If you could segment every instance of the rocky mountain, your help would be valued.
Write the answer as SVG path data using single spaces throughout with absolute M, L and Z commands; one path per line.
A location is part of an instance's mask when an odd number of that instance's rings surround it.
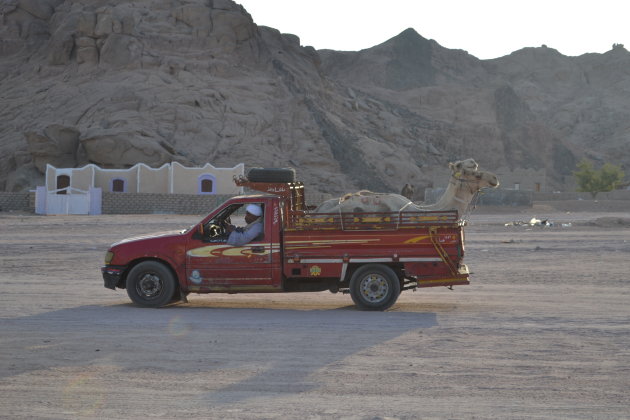
M 474 157 L 484 169 L 511 168 L 546 169 L 550 186 L 560 189 L 581 157 L 630 167 L 630 54 L 619 44 L 607 53 L 567 57 L 548 47 L 526 48 L 495 60 L 479 60 L 462 50 L 449 50 L 409 29 L 377 46 L 357 52 L 318 50 L 300 45 L 299 37 L 255 24 L 245 9 L 229 0 L 3 0 L 0 11 L 0 190 L 17 191 L 42 185 L 46 162 L 58 167 L 77 167 L 91 162 L 106 168 L 125 168 L 141 161 L 154 167 L 173 160 L 188 165 L 233 166 L 243 161 L 247 167 L 296 167 L 299 176 L 311 189 L 335 194 L 360 189 L 398 192 L 407 181 L 421 188 L 431 183 L 432 172 L 452 160 Z

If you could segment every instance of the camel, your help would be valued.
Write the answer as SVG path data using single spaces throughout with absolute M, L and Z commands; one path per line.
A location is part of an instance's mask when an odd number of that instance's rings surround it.
M 438 201 L 434 204 L 428 205 L 416 204 L 402 195 L 390 193 L 377 193 L 365 190 L 354 193 L 347 194 L 341 197 L 325 201 L 315 209 L 313 213 L 348 213 L 352 212 L 371 213 L 410 211 L 428 211 L 457 210 L 460 218 L 464 215 L 474 196 L 481 188 L 496 188 L 499 184 L 497 177 L 493 173 L 478 170 L 478 164 L 471 158 L 449 164 L 451 173 L 447 189 Z

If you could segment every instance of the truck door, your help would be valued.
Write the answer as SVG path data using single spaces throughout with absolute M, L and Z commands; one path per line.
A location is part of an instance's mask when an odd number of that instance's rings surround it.
M 264 225 L 263 234 L 243 246 L 232 246 L 227 243 L 227 235 L 223 235 L 213 238 L 191 239 L 186 256 L 186 274 L 189 287 L 193 291 L 197 288 L 206 291 L 235 291 L 271 291 L 280 287 L 279 282 L 274 282 L 274 263 L 279 264 L 279 243 L 274 243 L 273 211 L 265 211 L 263 203 L 255 203 L 263 208 L 262 222 Z M 231 217 L 238 225 L 245 222 L 238 222 L 238 212 L 245 210 L 241 203 L 228 208 L 208 224 L 208 230 L 212 225 L 219 226 L 221 218 Z

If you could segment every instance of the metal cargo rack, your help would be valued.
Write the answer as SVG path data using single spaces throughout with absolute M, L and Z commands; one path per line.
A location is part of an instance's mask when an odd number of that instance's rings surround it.
M 460 223 L 457 210 L 445 211 L 410 212 L 364 213 L 293 213 L 287 219 L 287 230 L 341 230 L 346 231 L 351 230 L 355 231 L 370 230 L 392 231 L 402 229 L 437 226 L 442 227 L 459 227 Z

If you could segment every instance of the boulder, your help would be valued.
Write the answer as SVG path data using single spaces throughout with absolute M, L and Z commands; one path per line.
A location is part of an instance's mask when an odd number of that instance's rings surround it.
M 91 37 L 95 36 L 96 14 L 92 12 L 82 12 L 78 20 L 77 33 L 81 36 L 91 36 Z
M 155 138 L 144 136 L 140 133 L 131 131 L 127 129 L 97 129 L 86 133 L 80 140 L 82 146 L 85 151 L 87 160 L 105 168 L 126 168 L 140 162 L 152 167 L 157 167 L 175 160 L 175 156 L 167 151 L 164 147 L 157 142 Z
M 19 192 L 31 189 L 33 185 L 44 185 L 44 176 L 32 163 L 26 165 L 20 166 L 7 177 L 6 182 L 5 191 L 12 192 Z
M 48 63 L 52 65 L 65 65 L 71 63 L 71 57 L 75 44 L 76 32 L 80 18 L 80 13 L 71 13 L 51 25 L 52 35 L 49 42 Z
M 100 51 L 100 64 L 109 68 L 138 68 L 140 65 L 140 60 L 142 53 L 142 45 L 135 37 L 122 34 L 110 34 L 106 39 Z
M 98 50 L 96 46 L 96 40 L 93 38 L 87 37 L 83 37 L 76 40 L 75 44 L 77 48 L 76 53 L 76 59 L 77 63 L 82 64 L 84 63 L 94 65 L 98 64 L 99 55 Z
M 47 163 L 57 167 L 74 167 L 76 163 L 79 133 L 77 129 L 70 127 L 55 124 L 45 128 L 43 133 L 31 132 L 26 132 L 25 137 L 27 144 L 27 149 L 32 156 L 33 164 L 41 173 L 45 173 Z
M 107 13 L 98 13 L 96 16 L 96 22 L 94 30 L 94 35 L 98 37 L 103 37 L 107 36 L 113 32 L 113 19 L 110 13 L 106 12 Z
M 50 18 L 54 12 L 54 8 L 52 4 L 45 0 L 19 0 L 18 5 L 21 8 L 36 17 L 40 19 L 46 20 Z
M 0 15 L 8 15 L 8 14 L 13 12 L 17 9 L 19 0 L 3 0 L 3 1 L 0 5 Z
M 74 47 L 74 39 L 71 34 L 66 34 L 62 37 L 58 35 L 51 44 L 48 58 L 49 64 L 54 65 L 65 65 L 70 62 L 71 54 Z
M 57 124 L 53 124 L 48 126 L 44 129 L 44 133 L 48 139 L 49 139 L 55 144 L 59 153 L 67 155 L 75 155 L 78 147 L 79 131 L 74 127 L 65 126 Z
M 184 23 L 192 28 L 210 33 L 212 29 L 211 14 L 211 9 L 207 6 L 200 4 L 187 4 L 173 10 L 172 14 L 175 19 Z

